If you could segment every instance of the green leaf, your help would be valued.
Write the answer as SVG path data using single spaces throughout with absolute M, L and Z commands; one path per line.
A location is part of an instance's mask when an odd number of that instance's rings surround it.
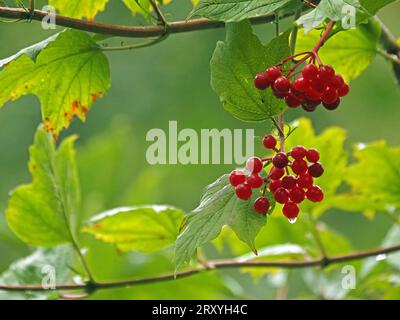
M 320 151 L 321 158 L 320 162 L 324 165 L 325 171 L 322 177 L 316 179 L 316 183 L 324 190 L 325 197 L 323 202 L 317 205 L 305 202 L 302 205 L 302 210 L 306 211 L 308 210 L 312 212 L 316 215 L 320 215 L 333 205 L 337 190 L 342 183 L 345 175 L 347 163 L 347 155 L 344 149 L 344 144 L 346 137 L 346 133 L 344 129 L 337 127 L 331 127 L 327 129 L 319 135 L 315 134 L 311 121 L 305 117 L 291 123 L 291 128 L 297 128 L 289 137 L 286 142 L 286 149 L 289 150 L 293 147 L 299 145 L 303 145 L 307 148 L 315 148 Z
M 261 121 L 279 113 L 284 109 L 284 103 L 274 97 L 270 90 L 261 91 L 255 88 L 253 84 L 254 77 L 258 72 L 263 71 L 267 67 L 275 64 L 290 54 L 288 36 L 288 32 L 272 40 L 266 47 L 262 45 L 257 36 L 252 33 L 252 28 L 248 21 L 244 21 L 240 23 L 227 24 L 227 36 L 225 42 L 218 42 L 211 61 L 211 83 L 215 92 L 219 95 L 225 109 L 239 119 L 246 121 Z
M 197 248 L 214 239 L 220 234 L 221 230 L 224 226 L 229 226 L 235 233 L 238 238 L 249 246 L 252 251 L 256 252 L 254 240 L 261 229 L 266 223 L 266 216 L 262 216 L 256 213 L 253 207 L 254 200 L 261 195 L 259 192 L 254 192 L 252 198 L 248 201 L 242 201 L 236 197 L 234 189 L 229 183 L 228 175 L 224 175 L 207 187 L 199 205 L 196 209 L 187 216 L 186 228 L 176 241 L 175 254 L 175 265 L 177 269 L 185 262 L 189 261 L 195 252 Z M 270 194 L 266 193 L 271 203 L 270 213 L 272 211 L 275 204 Z
M 122 0 L 125 5 L 131 10 L 132 14 L 136 15 L 137 14 L 141 14 L 146 17 L 149 17 L 151 12 L 153 11 L 153 8 L 151 4 L 150 0 Z M 158 4 L 161 5 L 165 5 L 171 2 L 173 0 L 157 0 Z
M 199 4 L 193 9 L 188 18 L 198 17 L 202 17 L 214 20 L 229 22 L 237 22 L 246 19 L 263 15 L 266 15 L 275 11 L 292 2 L 299 2 L 296 0 L 260 0 L 256 1 L 252 0 L 201 0 Z
M 363 23 L 368 19 L 373 16 L 377 14 L 379 10 L 388 5 L 391 3 L 395 2 L 397 0 L 378 0 L 380 1 L 374 0 L 360 0 L 361 6 L 362 6 L 362 10 L 358 11 L 357 14 L 357 24 L 362 23 Z
M 121 252 L 132 251 L 138 251 L 148 253 L 160 250 L 174 242 L 179 234 L 179 229 L 181 225 L 183 217 L 183 212 L 173 207 L 163 206 L 143 206 L 139 207 L 131 207 L 117 208 L 100 214 L 91 219 L 90 224 L 82 230 L 93 235 L 98 239 L 108 243 L 114 244 Z
M 73 235 L 76 230 L 75 222 L 80 206 L 80 191 L 79 182 L 75 160 L 74 142 L 77 138 L 74 136 L 64 140 L 57 151 L 52 136 L 41 127 L 37 131 L 34 144 L 30 149 L 29 169 L 33 180 L 31 184 L 19 186 L 11 194 L 6 212 L 6 216 L 9 226 L 19 238 L 31 245 L 48 247 L 71 242 Z
M 61 246 L 54 248 L 39 248 L 30 255 L 11 264 L 7 270 L 0 275 L 0 284 L 5 285 L 20 285 L 39 284 L 50 285 L 52 280 L 56 280 L 54 284 L 65 284 L 72 276 L 71 271 L 68 265 L 72 263 L 74 258 L 73 251 L 70 246 Z M 57 292 L 49 290 L 41 292 L 20 292 L 16 293 L 0 291 L 0 298 L 10 300 L 8 299 L 22 300 L 20 299 L 39 300 L 57 298 Z
M 385 211 L 392 214 L 397 208 L 400 208 L 400 147 L 390 147 L 384 142 L 377 142 L 368 145 L 360 144 L 354 148 L 354 156 L 357 161 L 347 169 L 344 175 L 346 181 L 351 188 L 351 190 L 336 197 L 334 202 L 335 206 L 341 209 L 351 211 L 363 211 L 369 215 L 377 211 Z
M 371 20 L 368 24 L 364 24 L 359 26 L 355 29 L 337 33 L 331 37 L 319 51 L 320 58 L 322 59 L 323 63 L 332 65 L 338 73 L 344 76 L 347 81 L 357 78 L 369 65 L 373 60 L 377 52 L 377 48 L 380 38 L 380 29 L 379 24 Z M 307 34 L 299 33 L 296 48 L 297 53 L 309 51 L 317 42 L 321 34 L 319 30 L 313 30 Z
M 13 57 L 14 60 L 8 62 L 0 73 L 0 81 L 2 85 L 2 90 L 0 94 L 0 107 L 10 100 L 15 100 L 27 94 L 33 94 L 37 95 L 42 105 L 42 117 L 48 130 L 57 136 L 61 130 L 69 126 L 74 116 L 78 117 L 82 120 L 86 120 L 86 115 L 94 101 L 110 88 L 110 73 L 107 58 L 93 39 L 86 33 L 74 30 L 67 30 L 28 50 L 28 55 L 23 53 Z
M 87 0 L 83 1 L 79 0 L 49 0 L 49 5 L 53 6 L 63 15 L 79 19 L 83 18 L 87 18 L 89 20 L 93 20 L 98 13 L 104 11 L 105 7 L 109 0 Z

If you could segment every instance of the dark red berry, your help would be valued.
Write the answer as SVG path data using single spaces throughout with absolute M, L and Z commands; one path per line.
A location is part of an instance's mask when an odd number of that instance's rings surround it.
M 307 162 L 303 160 L 294 160 L 291 166 L 292 169 L 295 174 L 298 175 L 303 174 L 307 172 L 308 168 Z
M 332 86 L 338 89 L 342 87 L 345 82 L 344 81 L 343 77 L 341 75 L 337 74 L 332 78 L 332 79 L 330 83 Z
M 305 79 L 303 77 L 299 77 L 294 81 L 292 86 L 296 91 L 300 92 L 304 92 L 308 89 L 309 85 L 309 82 Z
M 294 147 L 291 151 L 290 154 L 295 160 L 299 160 L 303 159 L 306 155 L 307 151 L 303 146 L 296 146 L 298 147 Z
M 276 79 L 280 77 L 282 74 L 278 67 L 270 67 L 265 71 L 265 75 L 270 84 L 274 83 Z
M 274 90 L 273 89 L 273 93 L 276 98 L 280 99 L 284 99 L 287 95 L 289 93 L 280 93 Z
M 242 183 L 244 184 L 239 184 L 239 185 L 235 187 L 235 192 L 238 198 L 244 200 L 249 200 L 252 194 L 252 190 L 250 186 L 246 183 Z
M 254 80 L 254 84 L 256 88 L 260 90 L 264 90 L 268 88 L 270 85 L 270 83 L 267 78 L 265 73 L 259 73 L 255 76 Z
M 277 143 L 277 142 L 276 138 L 272 135 L 268 135 L 264 137 L 263 142 L 264 147 L 268 149 L 274 149 L 276 147 Z
M 282 204 L 286 203 L 289 199 L 289 191 L 284 188 L 280 188 L 276 190 L 274 194 L 274 197 L 276 201 L 277 202 L 281 204 Z
M 251 188 L 256 189 L 260 188 L 262 186 L 264 182 L 262 178 L 256 173 L 252 173 L 247 179 L 247 183 Z
M 301 104 L 301 100 L 296 96 L 292 93 L 289 93 L 285 98 L 286 105 L 290 108 L 296 108 L 300 106 Z
M 299 187 L 294 187 L 289 193 L 290 200 L 294 202 L 295 203 L 300 203 L 304 201 L 306 195 L 303 189 Z
M 335 71 L 332 66 L 328 65 L 324 65 L 319 68 L 319 76 L 320 80 L 324 82 L 328 82 L 332 80 L 335 74 Z
M 269 174 L 269 178 L 273 180 L 277 180 L 284 176 L 285 172 L 284 170 L 279 168 L 273 167 L 272 168 Z
M 263 167 L 263 163 L 261 159 L 257 157 L 253 157 L 249 158 L 246 164 L 246 168 L 249 172 L 254 173 L 258 173 L 262 171 Z
M 345 83 L 338 89 L 338 93 L 339 97 L 343 97 L 347 95 L 349 93 L 350 89 L 349 85 Z
M 316 65 L 312 64 L 308 64 L 303 68 L 302 73 L 303 77 L 308 80 L 313 80 L 317 78 L 319 73 L 318 67 Z
M 272 162 L 275 167 L 281 169 L 285 168 L 288 165 L 289 161 L 289 160 L 287 156 L 284 152 L 279 152 L 273 157 Z
M 313 186 L 307 191 L 306 195 L 307 199 L 311 201 L 312 202 L 320 202 L 323 200 L 324 196 L 322 189 L 317 186 Z
M 319 152 L 315 149 L 314 150 L 313 148 L 308 150 L 306 156 L 308 161 L 311 162 L 315 163 L 319 161 L 320 157 L 320 156 Z
M 275 193 L 276 190 L 282 187 L 282 185 L 281 180 L 272 180 L 270 183 L 269 190 L 273 193 Z
M 246 175 L 244 171 L 240 170 L 235 170 L 233 171 L 232 171 L 229 177 L 230 184 L 233 186 L 236 186 L 245 182 L 246 180 Z
M 322 99 L 323 103 L 328 104 L 334 103 L 338 98 L 338 93 L 336 88 L 332 87 L 327 87 L 325 91 L 323 92 L 321 96 L 321 101 Z
M 256 199 L 254 203 L 254 207 L 257 213 L 265 215 L 268 211 L 270 207 L 270 203 L 268 199 L 264 197 L 260 197 Z
M 339 100 L 341 99 L 337 99 L 336 101 L 330 104 L 323 103 L 324 107 L 328 110 L 332 111 L 337 109 L 339 106 L 341 101 Z
M 288 190 L 289 190 L 295 187 L 297 183 L 297 179 L 293 176 L 291 175 L 287 175 L 289 176 L 285 176 L 282 180 L 282 187 Z
M 289 202 L 285 204 L 282 211 L 285 217 L 289 219 L 289 220 L 293 220 L 297 218 L 300 210 L 297 204 L 292 202 Z
M 280 94 L 285 94 L 289 93 L 291 86 L 290 82 L 286 77 L 282 76 L 278 78 L 277 78 L 273 84 L 273 90 Z
M 314 101 L 306 100 L 303 104 L 302 106 L 305 111 L 310 112 L 314 112 L 320 103 L 320 101 Z
M 324 171 L 324 167 L 319 163 L 313 163 L 308 169 L 308 173 L 315 178 L 321 177 L 323 175 Z
M 306 173 L 304 173 L 298 177 L 297 182 L 298 186 L 302 188 L 310 188 L 313 184 L 313 178 L 310 174 Z

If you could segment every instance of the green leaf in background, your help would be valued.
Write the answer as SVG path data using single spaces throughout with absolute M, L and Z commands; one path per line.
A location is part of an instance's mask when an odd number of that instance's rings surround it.
M 60 246 L 55 248 L 39 248 L 30 255 L 12 263 L 7 270 L 0 275 L 0 284 L 7 285 L 23 285 L 36 284 L 52 285 L 51 281 L 55 280 L 55 284 L 64 284 L 68 282 L 72 276 L 71 269 L 67 266 L 72 264 L 74 259 L 73 251 L 70 246 Z M 19 300 L 23 299 L 36 300 L 52 299 L 58 297 L 57 292 L 50 290 L 40 292 L 20 292 L 16 293 L 0 291 L 0 299 L 12 299 Z
M 255 243 L 255 238 L 262 228 L 266 223 L 266 217 L 256 213 L 253 207 L 254 200 L 261 195 L 254 191 L 252 198 L 248 201 L 242 201 L 236 197 L 234 189 L 229 183 L 228 175 L 224 175 L 207 187 L 199 205 L 196 209 L 187 216 L 186 228 L 176 241 L 175 254 L 175 264 L 177 269 L 184 263 L 191 259 L 197 248 L 214 239 L 220 234 L 221 230 L 224 226 L 230 226 L 238 238 L 249 246 L 252 251 L 256 252 Z M 271 203 L 270 213 L 274 207 L 274 202 L 270 194 L 267 195 Z
M 388 5 L 391 3 L 395 2 L 397 0 L 378 0 L 380 1 L 374 0 L 360 0 L 361 5 L 363 10 L 358 11 L 357 14 L 356 18 L 357 24 L 362 23 L 363 23 L 368 19 L 378 13 L 379 10 Z
M 79 0 L 49 0 L 49 5 L 53 6 L 63 15 L 74 18 L 85 18 L 89 20 L 94 20 L 95 16 L 100 12 L 104 11 L 105 7 L 109 0 L 87 0 L 83 1 Z
M 321 163 L 324 165 L 325 171 L 322 177 L 316 179 L 316 183 L 324 190 L 325 197 L 323 202 L 317 205 L 304 202 L 302 205 L 302 211 L 310 210 L 316 215 L 320 215 L 325 212 L 328 208 L 332 206 L 335 199 L 335 195 L 338 188 L 342 183 L 345 176 L 347 161 L 347 155 L 344 149 L 344 144 L 346 137 L 346 131 L 338 127 L 331 127 L 327 129 L 319 135 L 315 133 L 310 120 L 305 117 L 291 123 L 292 128 L 297 128 L 289 137 L 286 142 L 286 149 L 289 150 L 293 147 L 301 144 L 307 148 L 316 148 L 321 153 Z
M 257 36 L 253 34 L 251 26 L 247 20 L 239 23 L 232 23 L 227 25 L 227 34 L 225 42 L 218 42 L 211 61 L 211 83 L 215 92 L 219 95 L 225 109 L 239 119 L 246 121 L 262 121 L 281 112 L 284 108 L 284 103 L 274 97 L 270 90 L 261 91 L 255 88 L 253 81 L 255 75 L 278 62 L 290 54 L 288 36 L 288 32 L 272 40 L 265 48 L 262 44 Z
M 182 223 L 184 215 L 182 211 L 173 207 L 163 206 L 141 206 L 139 207 L 129 207 L 117 208 L 100 214 L 91 219 L 90 225 L 84 228 L 83 231 L 92 234 L 98 239 L 115 245 L 117 249 L 123 252 L 132 251 L 138 251 L 148 253 L 160 250 L 174 242 L 179 234 L 179 229 Z
M 150 2 L 150 0 L 122 0 L 125 5 L 131 10 L 132 14 L 136 15 L 137 14 L 141 14 L 146 17 L 149 17 L 151 12 L 153 11 L 153 8 Z M 157 3 L 161 5 L 165 5 L 171 2 L 173 0 L 157 0 Z
M 324 64 L 330 64 L 335 68 L 336 72 L 340 74 L 348 81 L 357 78 L 369 65 L 373 60 L 377 52 L 377 48 L 380 38 L 380 25 L 371 20 L 366 24 L 360 25 L 355 29 L 337 33 L 331 37 L 320 50 L 319 54 Z M 309 51 L 317 42 L 321 35 L 320 31 L 313 30 L 307 34 L 300 32 L 298 35 L 298 39 L 296 47 L 296 52 L 302 52 Z
M 252 0 L 201 0 L 199 4 L 193 9 L 188 18 L 198 17 L 202 17 L 214 20 L 228 22 L 237 22 L 246 19 L 262 15 L 266 15 L 275 11 L 288 4 L 291 2 L 300 2 L 297 0 L 260 0 L 256 1 Z
M 34 94 L 38 96 L 42 106 L 42 117 L 48 130 L 56 137 L 61 130 L 68 127 L 75 115 L 84 121 L 94 101 L 108 90 L 110 86 L 110 74 L 108 60 L 94 40 L 86 33 L 74 30 L 66 30 L 55 37 L 51 37 L 50 42 L 38 46 L 42 49 L 38 55 L 36 50 L 30 50 L 30 56 L 23 54 L 17 56 L 15 60 L 6 59 L 9 63 L 4 65 L 3 70 L 0 71 L 0 80 L 2 87 L 0 94 L 0 107 L 10 100 L 15 100 L 27 94 Z M 32 52 L 35 52 L 36 60 L 32 60 Z
M 344 174 L 345 181 L 350 185 L 351 190 L 336 197 L 334 202 L 335 206 L 341 209 L 349 211 L 363 211 L 370 216 L 377 211 L 385 211 L 392 214 L 400 205 L 400 147 L 390 147 L 384 142 L 378 142 L 367 145 L 361 143 L 354 149 L 354 156 L 357 162 L 349 167 Z
M 34 145 L 30 149 L 29 169 L 33 180 L 31 184 L 23 185 L 16 188 L 11 194 L 6 212 L 7 222 L 16 235 L 25 242 L 31 245 L 47 247 L 71 242 L 76 230 L 75 222 L 80 206 L 80 191 L 79 182 L 75 160 L 74 142 L 76 138 L 75 136 L 65 139 L 57 150 L 52 136 L 41 127 L 36 132 Z

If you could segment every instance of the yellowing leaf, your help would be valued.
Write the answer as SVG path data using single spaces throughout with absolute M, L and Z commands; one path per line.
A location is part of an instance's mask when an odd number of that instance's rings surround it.
M 131 10 L 132 14 L 141 14 L 146 17 L 150 16 L 149 15 L 153 10 L 153 8 L 149 0 L 122 0 L 125 5 Z M 171 2 L 173 0 L 157 0 L 158 4 L 166 5 L 167 4 Z
M 86 1 L 78 0 L 49 0 L 49 4 L 55 7 L 61 14 L 66 16 L 80 19 L 81 18 L 86 18 L 89 20 L 93 20 L 98 13 L 104 11 L 105 7 L 109 0 L 84 0 Z

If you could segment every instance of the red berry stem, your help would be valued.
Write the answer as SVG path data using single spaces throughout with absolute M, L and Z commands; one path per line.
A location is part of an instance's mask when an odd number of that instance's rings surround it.
M 331 20 L 327 26 L 327 27 L 325 31 L 316 45 L 312 51 L 315 55 L 317 58 L 318 56 L 318 52 L 319 50 L 325 42 L 333 28 L 334 27 L 335 21 Z

